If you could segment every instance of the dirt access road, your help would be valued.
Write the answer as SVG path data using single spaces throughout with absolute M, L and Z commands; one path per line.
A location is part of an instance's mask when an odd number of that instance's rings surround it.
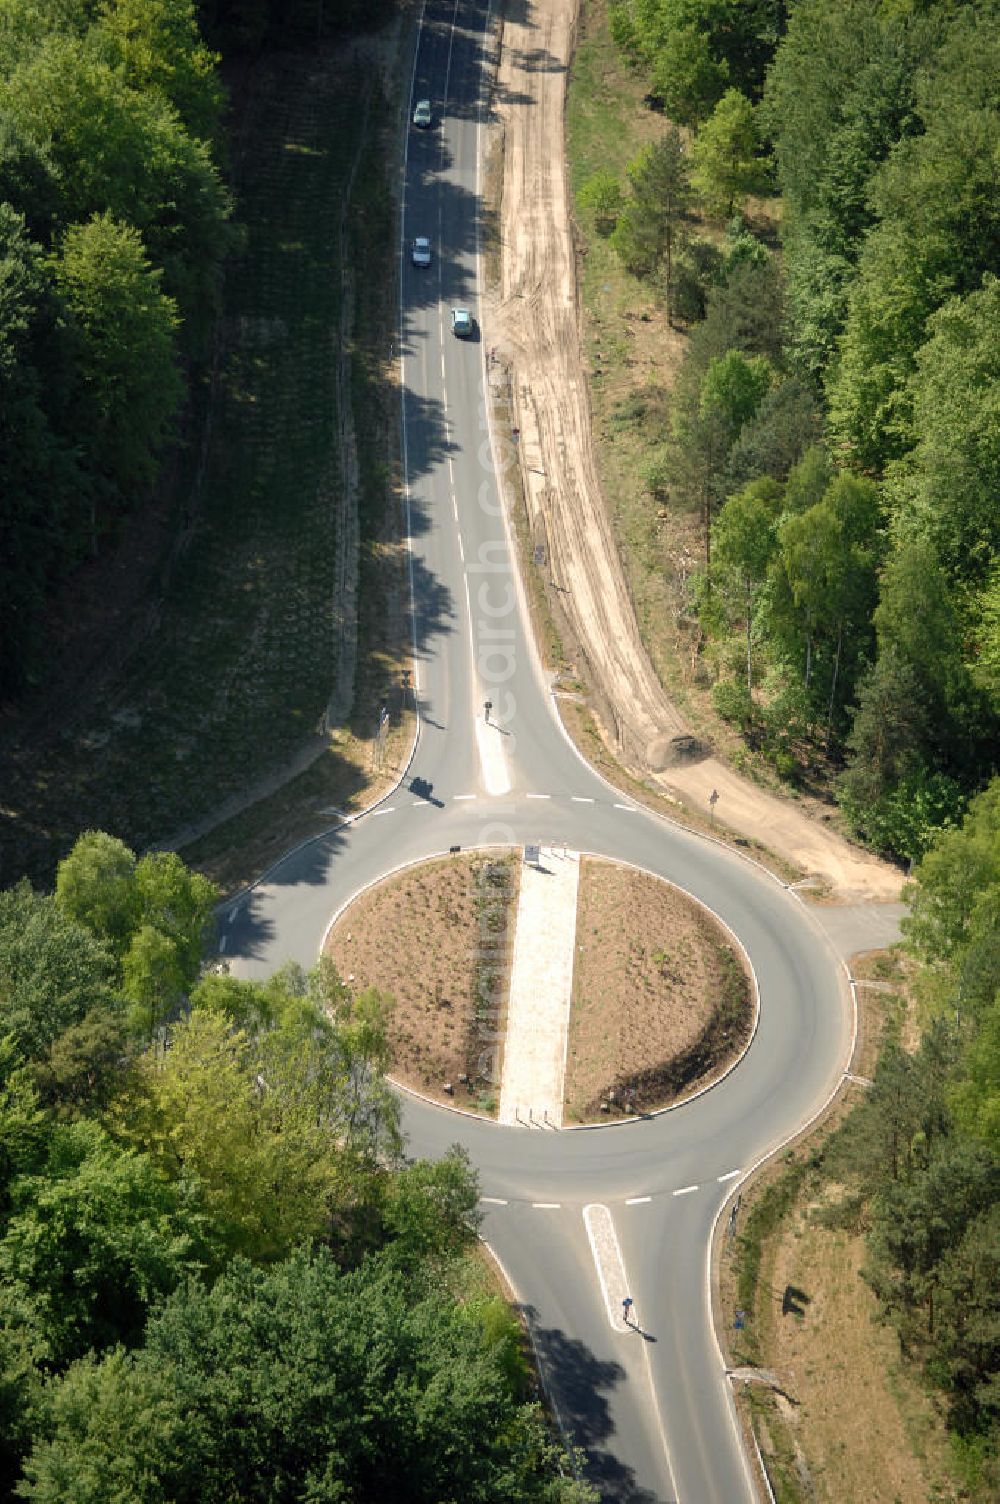
M 717 817 L 738 833 L 758 840 L 828 886 L 836 899 L 898 900 L 900 873 L 859 849 L 785 799 L 770 795 L 700 748 L 664 692 L 644 649 L 601 489 L 594 456 L 588 387 L 581 360 L 577 292 L 564 147 L 564 103 L 577 16 L 577 0 L 531 0 L 503 22 L 498 73 L 489 120 L 488 154 L 502 148 L 500 287 L 484 297 L 485 334 L 511 372 L 515 424 L 519 426 L 522 479 L 533 540 L 545 544 L 560 606 L 590 670 L 604 732 L 613 734 L 616 755 L 629 767 L 655 779 L 669 793 L 705 812 L 714 789 Z

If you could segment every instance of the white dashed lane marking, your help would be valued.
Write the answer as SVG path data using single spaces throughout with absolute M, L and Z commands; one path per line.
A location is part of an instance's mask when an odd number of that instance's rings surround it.
M 525 797 L 528 799 L 541 800 L 549 800 L 552 796 L 546 793 L 527 793 Z
M 579 796 L 571 796 L 571 802 L 575 802 L 592 804 L 595 803 L 595 799 L 591 797 Z
M 481 1196 L 479 1199 L 481 1203 L 500 1206 L 506 1206 L 509 1204 L 507 1200 L 501 1198 L 485 1196 Z
M 390 807 L 378 810 L 373 812 L 377 816 L 393 814 L 395 811 L 395 807 Z
M 615 808 L 623 811 L 632 813 L 637 812 L 636 807 L 627 804 L 615 802 L 613 806 Z
M 543 1203 L 531 1203 L 533 1209 L 560 1209 L 561 1205 L 560 1203 L 550 1202 L 545 1202 Z
M 477 796 L 473 792 L 468 794 L 461 794 L 453 796 L 454 801 L 459 801 L 474 800 Z
M 699 1190 L 700 1186 L 695 1184 L 674 1190 L 672 1194 L 676 1197 L 686 1195 Z
M 717 1177 L 718 1183 L 723 1183 L 737 1177 L 741 1172 L 738 1168 Z
M 650 1203 L 652 1199 L 650 1195 L 627 1198 L 625 1204 L 630 1206 L 635 1205 Z

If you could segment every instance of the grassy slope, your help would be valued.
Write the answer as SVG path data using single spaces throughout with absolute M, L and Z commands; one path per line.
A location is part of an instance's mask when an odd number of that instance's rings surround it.
M 80 829 L 95 825 L 113 831 L 140 847 L 209 812 L 224 798 L 285 763 L 321 721 L 333 683 L 337 628 L 334 611 L 340 466 L 335 356 L 340 334 L 342 273 L 338 258 L 341 207 L 350 170 L 365 147 L 366 124 L 377 139 L 385 104 L 371 82 L 374 70 L 354 72 L 332 52 L 277 57 L 258 64 L 244 87 L 234 169 L 242 247 L 227 269 L 220 367 L 191 542 L 161 603 L 158 624 L 121 672 L 108 678 L 52 736 L 5 745 L 2 770 L 6 816 L 0 837 L 3 882 L 25 871 L 42 882 Z M 374 338 L 387 350 L 385 330 L 361 327 L 350 382 L 363 407 L 362 444 L 381 429 L 378 454 L 362 466 L 364 541 L 362 616 L 381 588 L 386 549 L 377 542 L 386 491 L 388 399 L 381 373 L 364 354 Z M 349 251 L 363 256 L 377 286 L 380 257 L 391 279 L 392 243 L 388 197 L 377 154 L 369 150 L 357 176 Z M 344 739 L 322 775 L 319 797 L 343 804 L 365 784 L 367 768 Z M 389 664 L 365 665 L 359 679 L 369 698 L 384 691 Z M 384 313 L 360 296 L 358 315 L 382 321 Z
M 726 1238 L 721 1265 L 721 1306 L 732 1366 L 753 1365 L 776 1374 L 781 1392 L 754 1385 L 740 1391 L 739 1401 L 756 1432 L 778 1504 L 841 1504 L 914 1504 L 965 1497 L 951 1476 L 949 1447 L 939 1399 L 925 1390 L 891 1329 L 878 1324 L 875 1298 L 861 1276 L 866 1251 L 861 1231 L 830 1212 L 851 1191 L 832 1179 L 822 1160 L 823 1143 L 861 1097 L 862 1087 L 852 1086 L 821 1124 L 764 1171 L 743 1196 L 737 1238 Z M 882 1041 L 906 1033 L 902 975 L 890 954 L 880 952 L 855 974 L 875 978 L 877 988 L 859 988 L 859 1043 L 852 1069 L 861 1076 L 872 1074 Z M 742 1328 L 734 1328 L 735 1310 L 745 1312 Z M 886 982 L 898 984 L 899 992 L 885 991 Z

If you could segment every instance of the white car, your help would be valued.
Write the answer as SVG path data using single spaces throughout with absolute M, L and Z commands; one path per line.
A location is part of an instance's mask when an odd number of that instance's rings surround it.
M 413 116 L 413 123 L 415 127 L 426 129 L 432 125 L 432 114 L 431 101 L 422 98 L 416 105 Z
M 416 267 L 425 268 L 431 266 L 431 248 L 429 239 L 425 237 L 416 237 L 412 243 L 411 254 L 412 264 Z
M 468 309 L 463 307 L 453 307 L 451 311 L 451 326 L 453 334 L 457 337 L 464 338 L 472 335 L 474 328 L 473 319 Z

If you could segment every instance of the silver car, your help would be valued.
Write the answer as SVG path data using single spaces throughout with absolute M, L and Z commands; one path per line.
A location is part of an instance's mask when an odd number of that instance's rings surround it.
M 462 338 L 470 337 L 473 333 L 474 327 L 472 316 L 468 309 L 463 307 L 452 307 L 451 312 L 451 326 L 453 334 L 457 337 Z
M 413 123 L 415 127 L 426 129 L 432 125 L 432 114 L 431 101 L 422 98 L 416 105 L 413 116 Z
M 425 268 L 431 266 L 431 248 L 429 239 L 425 237 L 416 237 L 413 241 L 411 251 L 412 264 L 416 267 Z

